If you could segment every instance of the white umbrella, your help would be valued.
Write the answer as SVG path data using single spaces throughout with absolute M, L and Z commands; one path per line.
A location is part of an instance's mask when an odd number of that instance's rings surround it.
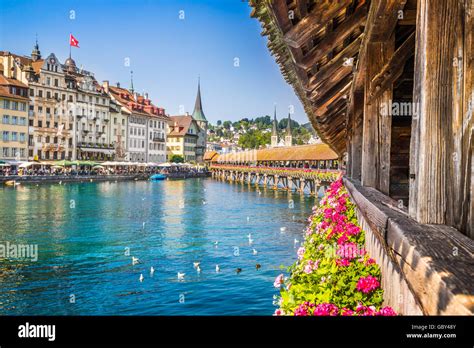
M 159 167 L 169 167 L 173 166 L 169 163 L 162 163 L 157 166 Z
M 19 167 L 20 168 L 27 168 L 35 164 L 39 164 L 40 163 L 32 162 L 26 162 L 22 163 Z

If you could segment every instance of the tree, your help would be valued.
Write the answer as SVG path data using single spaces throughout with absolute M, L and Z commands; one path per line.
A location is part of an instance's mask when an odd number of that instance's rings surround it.
M 220 120 L 217 121 L 217 126 L 221 126 L 222 125 L 222 121 Z
M 181 155 L 179 155 L 175 154 L 171 156 L 169 160 L 172 163 L 183 163 L 184 161 L 184 157 Z
M 228 130 L 229 130 L 232 124 L 231 121 L 224 121 L 223 123 L 223 127 Z

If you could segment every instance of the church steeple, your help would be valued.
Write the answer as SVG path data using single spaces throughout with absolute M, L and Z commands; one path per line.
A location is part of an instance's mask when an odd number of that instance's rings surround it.
M 37 60 L 41 59 L 41 52 L 40 52 L 38 43 L 37 34 L 36 36 L 36 41 L 33 49 L 31 55 L 33 61 L 37 61 Z
M 276 106 L 275 104 L 274 112 L 274 116 L 272 132 L 271 139 L 271 147 L 276 147 L 278 144 L 278 130 L 277 126 L 278 124 L 276 116 Z
M 197 93 L 194 110 L 192 116 L 196 121 L 208 122 L 207 121 L 207 120 L 204 113 L 202 108 L 202 104 L 200 88 L 200 78 L 198 78 L 198 88 Z
M 292 136 L 291 125 L 291 121 L 290 112 L 288 115 L 288 120 L 286 132 L 285 139 L 285 146 L 292 146 Z
M 130 72 L 131 76 L 131 80 L 130 91 L 133 95 L 134 91 L 133 82 L 133 71 Z

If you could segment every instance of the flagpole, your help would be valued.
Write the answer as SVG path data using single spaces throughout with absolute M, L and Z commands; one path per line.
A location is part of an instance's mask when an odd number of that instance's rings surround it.
M 71 58 L 71 34 L 70 32 L 69 46 L 70 50 L 69 54 L 69 58 Z

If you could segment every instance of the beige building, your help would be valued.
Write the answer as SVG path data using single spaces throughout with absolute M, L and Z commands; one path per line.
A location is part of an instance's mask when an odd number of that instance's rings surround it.
M 194 162 L 197 160 L 196 151 L 200 129 L 196 120 L 195 121 L 191 115 L 187 114 L 186 115 L 176 116 L 170 116 L 169 131 L 167 138 L 167 156 L 169 161 L 173 155 L 179 155 L 183 157 L 186 162 Z
M 0 115 L 1 119 L 0 128 L 0 160 L 27 160 L 28 152 L 28 115 L 27 111 L 28 103 L 28 87 L 24 84 L 17 80 L 6 78 L 0 74 Z
M 126 124 L 125 135 L 126 133 L 125 144 L 126 160 L 134 162 L 150 162 L 161 163 L 166 161 L 166 137 L 167 125 L 169 118 L 165 114 L 165 110 L 154 105 L 149 98 L 147 94 L 141 95 L 133 91 L 133 83 L 131 89 L 122 88 L 119 84 L 116 86 L 110 86 L 106 80 L 103 85 L 107 87 L 108 93 L 113 102 L 120 106 L 120 111 L 127 119 L 124 123 L 119 116 L 116 121 L 121 123 L 120 131 L 123 135 L 122 129 L 123 123 Z M 117 133 L 119 128 L 117 124 Z
M 70 79 L 66 79 L 66 75 L 63 66 L 52 52 L 46 59 L 42 59 L 37 42 L 30 57 L 17 56 L 9 52 L 1 52 L 0 55 L 3 68 L 3 75 L 8 78 L 12 78 L 28 85 L 29 89 L 28 123 L 29 127 L 28 142 L 28 159 L 44 159 L 48 160 L 59 159 L 74 159 L 74 119 L 73 106 L 76 100 L 76 93 L 74 81 Z

